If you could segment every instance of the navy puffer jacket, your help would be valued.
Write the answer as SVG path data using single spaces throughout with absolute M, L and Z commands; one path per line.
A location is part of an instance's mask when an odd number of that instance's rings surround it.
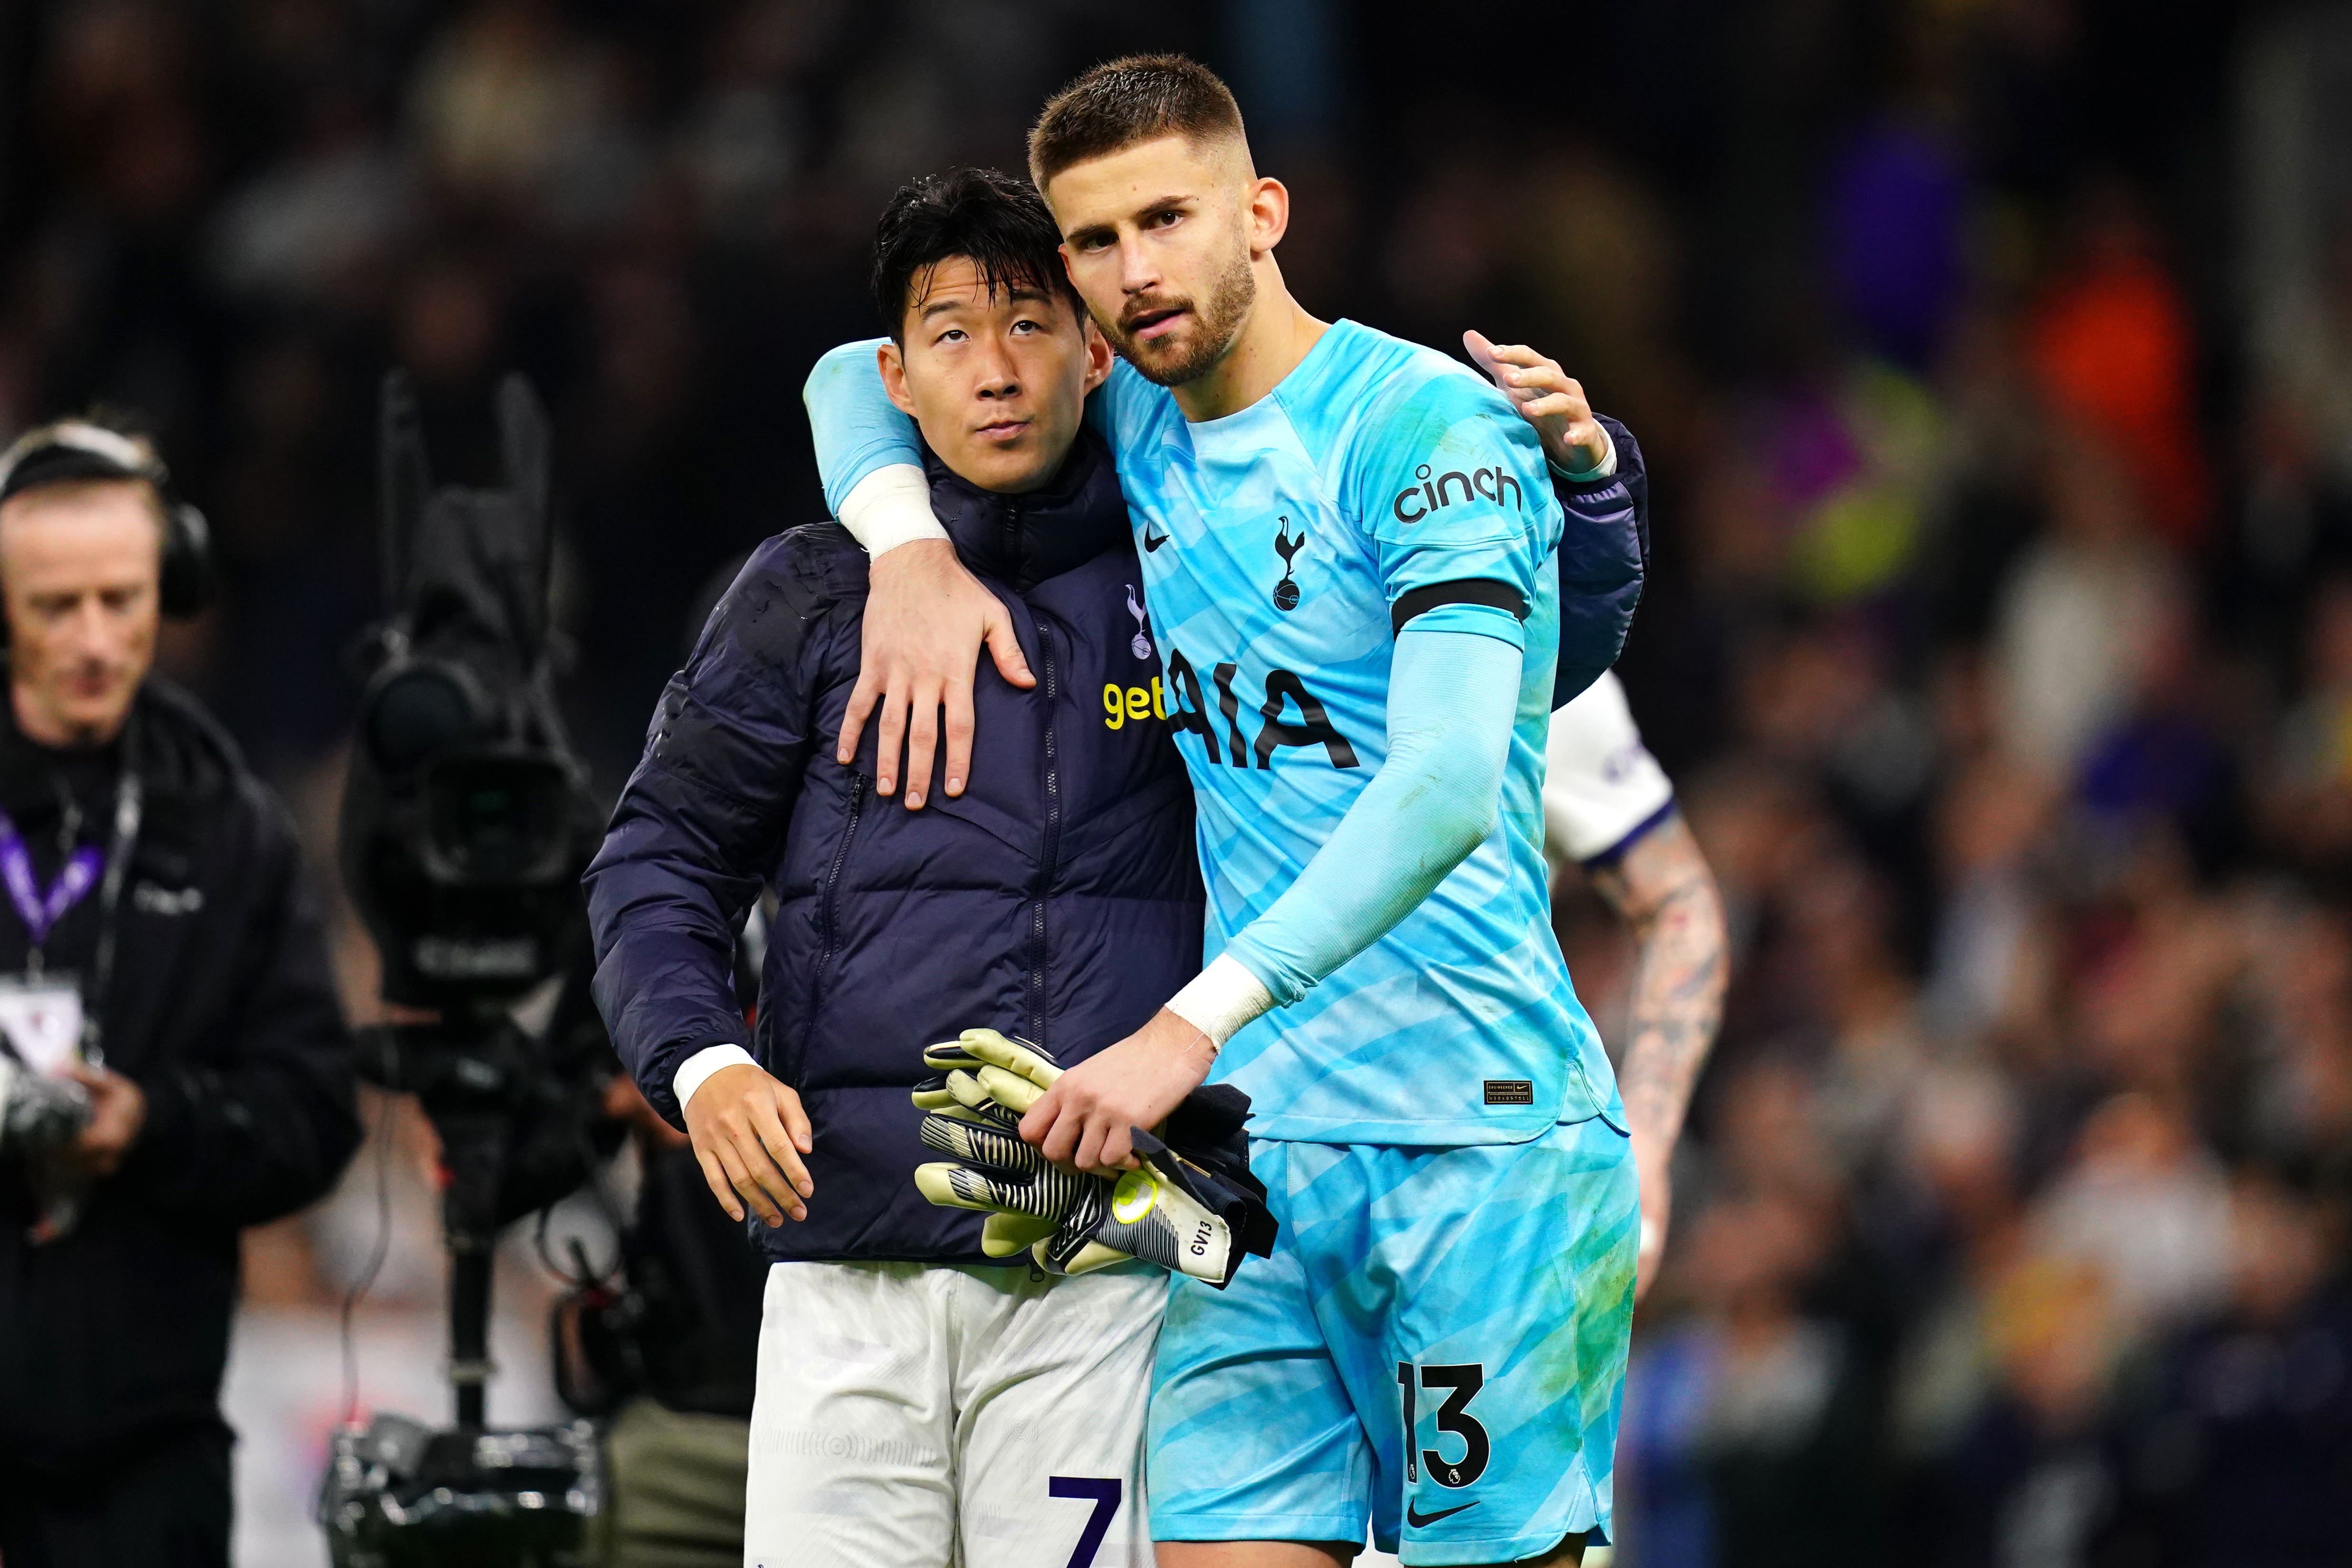
M 1554 473 L 1555 488 L 1564 510 L 1564 534 L 1555 558 L 1560 580 L 1560 621 L 1553 707 L 1566 706 L 1618 661 L 1644 586 L 1649 553 L 1649 490 L 1645 463 L 1639 444 L 1626 426 L 1604 414 L 1595 416 L 1611 436 L 1618 460 L 1612 476 L 1579 484 Z
M 873 726 L 853 767 L 835 762 L 835 741 L 858 664 L 867 558 L 836 525 L 803 527 L 766 541 L 752 556 L 664 695 L 646 747 L 586 879 L 599 963 L 594 990 L 622 1057 L 656 1109 L 678 1120 L 670 1080 L 689 1055 L 745 1036 L 730 977 L 734 935 L 764 883 L 776 896 L 751 1053 L 802 1095 L 815 1135 L 808 1221 L 753 1229 L 774 1259 L 982 1262 L 978 1215 L 932 1207 L 912 1186 L 919 1115 L 908 1102 L 924 1045 L 978 1025 L 1024 1034 L 1071 1063 L 1133 1031 L 1198 969 L 1203 921 L 1189 786 L 1168 729 L 1127 516 L 1108 455 L 1087 435 L 1047 490 L 1013 497 L 982 493 L 933 464 L 933 504 L 963 560 L 1012 610 L 1037 687 L 1015 690 L 981 661 L 972 774 L 961 797 L 946 798 L 936 769 L 921 811 L 876 795 Z

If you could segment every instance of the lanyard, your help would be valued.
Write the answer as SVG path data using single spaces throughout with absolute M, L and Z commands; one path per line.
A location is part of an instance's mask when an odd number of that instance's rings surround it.
M 131 760 L 127 733 L 110 843 L 105 852 L 86 845 L 71 852 L 58 876 L 46 890 L 41 890 L 21 832 L 5 811 L 0 811 L 0 880 L 28 936 L 27 972 L 37 980 L 44 964 L 43 945 L 59 919 L 96 886 L 99 894 L 100 932 L 90 976 L 85 987 L 81 1049 L 84 1060 L 92 1066 L 102 1065 L 100 1011 L 108 996 L 116 954 L 120 897 L 143 817 L 143 784 Z
M 37 972 L 39 953 L 56 922 L 98 883 L 106 860 L 96 847 L 84 846 L 72 851 L 57 878 L 45 892 L 39 886 L 23 835 L 7 813 L 0 810 L 0 883 L 4 883 L 9 899 L 26 925 L 33 956 L 27 962 Z
M 102 1067 L 101 1024 L 116 954 L 120 897 L 143 816 L 143 785 L 132 763 L 126 736 L 123 768 L 119 784 L 111 842 L 107 855 L 99 902 L 100 927 L 91 977 L 85 991 L 82 1052 L 86 1063 Z

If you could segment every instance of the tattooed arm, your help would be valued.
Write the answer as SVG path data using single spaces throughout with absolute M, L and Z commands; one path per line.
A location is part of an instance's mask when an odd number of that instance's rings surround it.
M 1643 1227 L 1636 1291 L 1645 1292 L 1656 1272 L 1671 1211 L 1670 1164 L 1694 1086 L 1718 1029 L 1727 976 L 1726 927 L 1717 883 L 1686 824 L 1678 814 L 1667 816 L 1612 862 L 1588 868 L 1597 891 L 1633 929 L 1640 952 L 1631 1017 L 1631 1038 L 1619 1075 L 1640 1182 Z

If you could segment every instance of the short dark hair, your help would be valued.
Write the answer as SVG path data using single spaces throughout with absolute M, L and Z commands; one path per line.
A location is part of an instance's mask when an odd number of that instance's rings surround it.
M 1200 141 L 1228 136 L 1245 140 L 1242 117 L 1231 91 L 1212 70 L 1183 55 L 1134 55 L 1093 67 L 1049 99 L 1030 134 L 1028 147 L 1032 178 L 1041 191 L 1055 175 L 1077 163 L 1171 134 Z
M 877 225 L 871 285 L 875 305 L 890 337 L 901 341 L 905 315 L 933 267 L 957 256 L 972 260 L 991 295 L 1019 286 L 1028 286 L 1049 297 L 1059 295 L 1082 317 L 1083 309 L 1059 255 L 1060 234 L 1041 196 L 1032 185 L 992 169 L 963 167 L 911 181 L 894 194 Z

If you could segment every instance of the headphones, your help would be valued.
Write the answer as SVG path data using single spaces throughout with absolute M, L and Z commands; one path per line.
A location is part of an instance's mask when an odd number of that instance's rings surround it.
M 153 488 L 162 505 L 164 528 L 158 600 L 163 614 L 176 619 L 193 618 L 209 606 L 216 596 L 217 584 L 211 554 L 209 525 L 201 511 L 173 492 L 168 469 L 148 444 L 86 420 L 66 419 L 28 431 L 0 456 L 0 504 L 20 494 L 52 484 L 83 481 L 143 481 Z

